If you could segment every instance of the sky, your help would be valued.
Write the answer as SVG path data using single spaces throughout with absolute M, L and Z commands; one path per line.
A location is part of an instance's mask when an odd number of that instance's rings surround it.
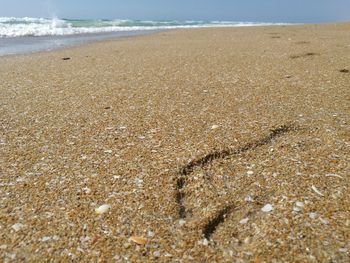
M 128 19 L 151 20 L 210 20 L 233 21 L 270 22 L 320 23 L 321 22 L 327 22 L 350 21 L 350 0 L 0 0 L 0 16 L 27 17 L 48 17 L 87 19 Z

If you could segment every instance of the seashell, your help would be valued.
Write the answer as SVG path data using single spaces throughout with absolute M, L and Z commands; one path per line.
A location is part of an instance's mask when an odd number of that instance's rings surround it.
M 135 243 L 139 245 L 145 245 L 147 243 L 147 239 L 143 237 L 133 236 L 129 238 L 131 239 L 130 240 Z
M 273 210 L 273 206 L 271 204 L 267 204 L 260 210 L 263 212 L 271 212 Z
M 111 208 L 110 205 L 106 204 L 104 204 L 95 209 L 95 212 L 98 214 L 103 214 L 105 213 Z

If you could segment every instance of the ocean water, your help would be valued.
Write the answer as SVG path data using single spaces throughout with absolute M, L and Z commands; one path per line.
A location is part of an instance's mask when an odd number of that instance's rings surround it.
M 0 17 L 0 38 L 11 37 L 36 36 L 57 36 L 72 35 L 92 33 L 112 32 L 146 30 L 157 30 L 183 28 L 214 27 L 227 27 L 250 26 L 276 25 L 271 23 L 234 22 L 230 21 L 177 21 L 173 20 L 165 21 L 152 21 L 130 20 L 79 20 L 51 18 L 36 18 L 26 17 L 22 18 L 10 17 Z
M 177 21 L 173 20 L 155 21 L 127 20 L 122 20 L 118 19 L 112 20 L 85 20 L 69 19 L 47 18 L 39 18 L 25 17 L 21 18 L 11 17 L 0 17 L 0 55 L 18 54 L 52 49 L 94 41 L 110 38 L 137 35 L 172 29 L 185 28 L 218 27 L 266 26 L 275 25 L 287 25 L 280 23 L 263 23 L 243 22 L 221 21 Z

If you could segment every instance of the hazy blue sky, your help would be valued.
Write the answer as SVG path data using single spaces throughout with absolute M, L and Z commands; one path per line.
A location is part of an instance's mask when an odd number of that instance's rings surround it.
M 350 0 L 0 0 L 0 16 L 12 16 L 21 17 L 25 16 L 38 17 L 47 17 L 56 16 L 62 18 L 95 18 L 148 19 L 209 20 L 251 21 L 266 22 L 320 22 L 343 21 L 350 21 Z

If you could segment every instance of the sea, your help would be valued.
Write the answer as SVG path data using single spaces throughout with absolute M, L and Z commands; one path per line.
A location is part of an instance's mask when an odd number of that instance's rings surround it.
M 246 22 L 222 21 L 188 21 L 166 20 L 131 20 L 111 19 L 91 20 L 69 19 L 62 19 L 55 17 L 51 18 L 15 17 L 0 17 L 0 56 L 6 55 L 28 53 L 49 50 L 101 40 L 120 37 L 148 34 L 165 30 L 193 28 L 218 27 L 233 27 L 256 26 L 287 25 L 284 23 L 268 23 Z

